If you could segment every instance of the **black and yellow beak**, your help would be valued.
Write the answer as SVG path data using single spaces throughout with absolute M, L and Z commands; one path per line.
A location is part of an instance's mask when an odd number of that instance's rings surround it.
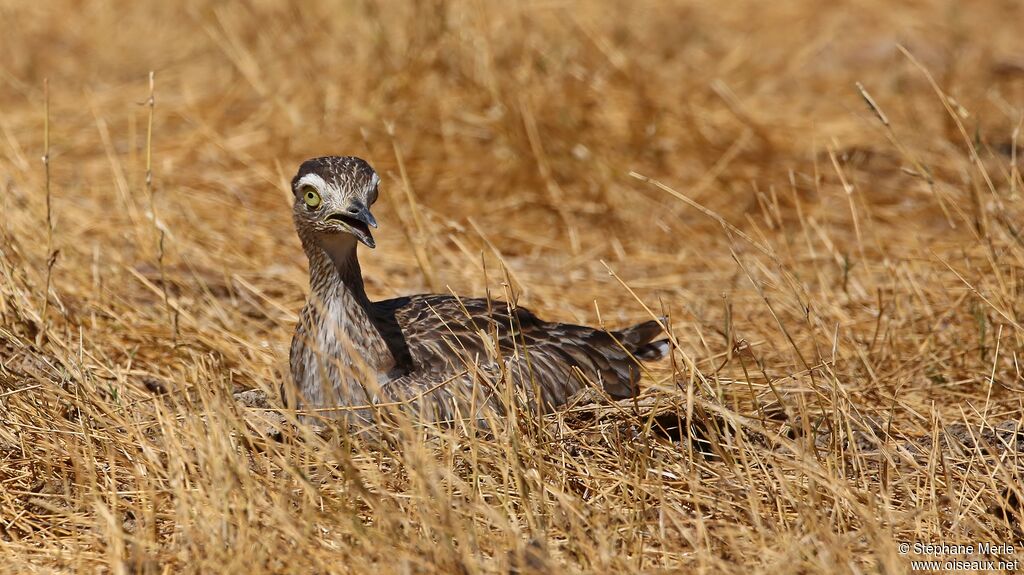
M 324 221 L 338 223 L 348 232 L 355 236 L 359 241 L 370 248 L 375 248 L 375 242 L 369 228 L 377 228 L 378 224 L 368 208 L 360 202 L 356 201 L 351 203 L 348 208 L 342 211 L 333 212 L 324 217 Z

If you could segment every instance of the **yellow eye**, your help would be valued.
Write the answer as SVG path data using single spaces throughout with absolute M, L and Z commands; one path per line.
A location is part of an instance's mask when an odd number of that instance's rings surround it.
M 307 186 L 302 190 L 303 194 L 303 199 L 306 205 L 310 208 L 317 208 L 321 203 L 321 198 L 317 191 L 309 186 Z

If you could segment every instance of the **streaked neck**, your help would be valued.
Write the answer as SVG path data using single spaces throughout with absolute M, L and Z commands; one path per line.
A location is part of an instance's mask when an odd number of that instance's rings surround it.
M 346 234 L 321 237 L 317 243 L 304 237 L 302 243 L 310 263 L 310 285 L 312 293 L 325 300 L 340 297 L 358 304 L 362 308 L 366 309 L 370 302 L 366 295 L 360 267 L 356 252 L 356 239 Z
M 303 244 L 310 262 L 311 303 L 321 309 L 319 317 L 320 328 L 341 329 L 348 341 L 367 364 L 375 369 L 385 370 L 394 364 L 394 360 L 375 320 L 373 306 L 365 292 L 360 266 L 356 254 L 356 239 L 346 234 L 322 237 L 318 242 L 308 242 L 303 237 Z

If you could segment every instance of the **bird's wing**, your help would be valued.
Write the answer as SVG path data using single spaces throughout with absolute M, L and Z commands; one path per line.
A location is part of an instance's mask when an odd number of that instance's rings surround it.
M 634 356 L 649 359 L 650 340 L 661 330 L 655 321 L 617 332 L 607 332 L 579 325 L 544 322 L 525 308 L 513 308 L 504 302 L 472 298 L 464 299 L 441 295 L 419 295 L 378 302 L 375 306 L 377 322 L 403 372 L 392 382 L 394 386 L 411 385 L 419 389 L 421 381 L 439 381 L 477 365 L 500 371 L 529 396 L 543 398 L 544 409 L 564 403 L 569 397 L 590 383 L 601 386 L 611 397 L 620 398 L 635 396 L 640 372 Z

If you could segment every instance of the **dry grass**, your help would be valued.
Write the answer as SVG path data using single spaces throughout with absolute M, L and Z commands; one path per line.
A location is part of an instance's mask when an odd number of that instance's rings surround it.
M 896 542 L 1015 543 L 1021 553 L 1021 354 L 1024 349 L 1024 197 L 1018 136 L 1024 112 L 1023 8 L 1015 2 L 828 3 L 697 2 L 511 3 L 480 1 L 250 3 L 11 2 L 0 4 L 0 460 L 0 571 L 7 572 L 525 572 L 903 572 L 911 566 Z M 275 442 L 232 394 L 246 388 L 275 392 L 286 372 L 287 343 L 306 290 L 305 261 L 291 226 L 286 183 L 301 159 L 327 153 L 359 154 L 372 162 L 384 178 L 378 248 L 362 257 L 373 297 L 446 289 L 465 295 L 514 291 L 521 303 L 552 319 L 618 326 L 665 311 L 679 345 L 672 360 L 653 369 L 640 402 L 587 407 L 540 422 L 524 417 L 491 439 L 396 429 L 391 443 L 376 447 L 301 427 Z M 49 79 L 49 182 L 43 167 L 45 79 Z M 155 107 L 147 107 L 149 70 L 155 70 Z

